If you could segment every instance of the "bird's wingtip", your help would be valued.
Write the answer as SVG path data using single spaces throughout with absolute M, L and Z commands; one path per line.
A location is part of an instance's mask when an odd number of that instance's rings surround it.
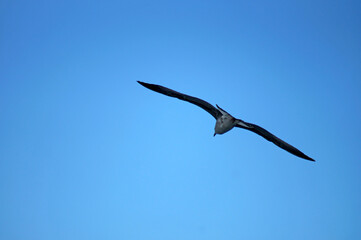
M 141 85 L 145 87 L 148 85 L 150 84 L 144 83 L 146 82 L 138 81 L 137 79 L 137 82 Z

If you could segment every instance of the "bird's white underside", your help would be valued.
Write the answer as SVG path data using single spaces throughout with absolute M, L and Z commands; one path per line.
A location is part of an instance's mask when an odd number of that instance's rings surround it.
M 215 133 L 218 134 L 222 134 L 230 130 L 234 127 L 235 123 L 235 119 L 230 115 L 226 113 L 225 114 L 218 118 L 216 122 L 215 129 Z M 224 113 L 223 111 L 222 113 Z

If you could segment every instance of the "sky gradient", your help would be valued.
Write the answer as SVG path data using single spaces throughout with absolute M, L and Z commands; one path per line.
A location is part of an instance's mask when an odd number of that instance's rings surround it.
M 0 239 L 46 240 L 67 239 L 208 239 L 329 239 L 361 239 L 361 2 L 344 0 L 326 1 L 135 1 L 13 1 L 0 1 Z M 240 129 L 235 129 L 223 135 L 213 137 L 215 121 L 211 115 L 196 106 L 151 91 L 138 84 L 137 80 L 161 85 L 217 104 L 235 117 L 261 126 L 315 159 L 315 163 L 298 158 L 270 143 L 254 133 Z

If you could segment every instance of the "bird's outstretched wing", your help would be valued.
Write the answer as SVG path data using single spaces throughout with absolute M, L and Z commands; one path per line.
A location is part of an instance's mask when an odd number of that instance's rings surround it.
M 287 151 L 301 158 L 312 161 L 316 161 L 315 160 L 309 157 L 296 148 L 282 140 L 277 137 L 263 128 L 257 125 L 250 123 L 245 122 L 239 119 L 235 120 L 237 121 L 235 126 L 241 128 L 249 130 L 263 137 L 269 141 L 273 142 L 274 144 Z
M 146 83 L 139 81 L 137 81 L 138 83 L 147 88 L 154 91 L 168 96 L 177 98 L 181 100 L 189 102 L 196 105 L 200 107 L 209 113 L 216 119 L 222 115 L 222 113 L 215 107 L 209 103 L 201 99 L 184 94 L 181 93 L 165 87 L 158 85 Z

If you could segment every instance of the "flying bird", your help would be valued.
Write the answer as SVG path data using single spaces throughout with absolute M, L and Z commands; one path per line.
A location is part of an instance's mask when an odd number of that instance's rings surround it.
M 309 157 L 296 148 L 282 140 L 258 125 L 246 122 L 240 119 L 235 118 L 217 105 L 215 107 L 209 103 L 201 99 L 181 93 L 165 87 L 158 85 L 137 81 L 138 83 L 147 88 L 156 92 L 185 101 L 192 103 L 203 109 L 213 116 L 216 120 L 214 136 L 217 134 L 223 134 L 229 131 L 234 127 L 242 128 L 253 132 L 261 136 L 267 140 L 274 143 L 274 144 L 290 153 L 307 160 L 316 161 Z

